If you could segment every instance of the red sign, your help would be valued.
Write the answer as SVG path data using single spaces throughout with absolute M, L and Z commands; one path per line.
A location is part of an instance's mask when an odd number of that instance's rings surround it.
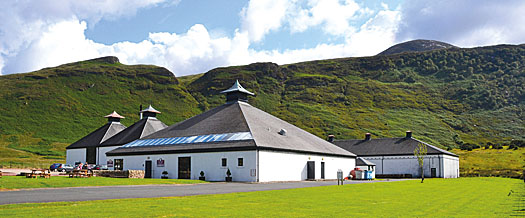
M 107 167 L 113 167 L 113 160 L 109 159 L 107 162 Z
M 157 160 L 157 167 L 164 167 L 165 165 L 165 160 L 161 158 Z

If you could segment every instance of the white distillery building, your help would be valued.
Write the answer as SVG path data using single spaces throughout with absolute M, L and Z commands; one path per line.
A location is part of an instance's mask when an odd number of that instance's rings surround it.
M 417 159 L 414 155 L 414 151 L 418 144 L 423 142 L 427 147 L 427 154 L 424 159 L 424 176 L 427 178 L 459 178 L 459 157 L 455 154 L 444 150 L 437 147 L 413 138 L 411 131 L 407 131 L 405 137 L 401 138 L 389 138 L 371 139 L 370 133 L 366 134 L 364 139 L 360 140 L 335 140 L 334 144 L 357 155 L 362 158 L 375 164 L 375 173 L 377 177 L 422 177 Z
M 287 181 L 296 181 L 314 179 L 336 179 L 339 168 L 346 176 L 355 167 L 356 155 L 248 104 L 247 101 L 248 95 L 254 95 L 242 87 L 237 81 L 231 88 L 222 92 L 226 94 L 226 103 L 220 106 L 178 123 L 138 140 L 129 143 L 107 153 L 108 161 L 115 163 L 114 170 L 145 170 L 145 178 L 160 178 L 165 170 L 169 178 L 188 179 L 199 179 L 202 170 L 207 181 L 225 181 L 229 169 L 233 181 L 252 182 Z
M 120 123 L 120 119 L 125 118 L 115 112 L 104 117 L 108 118 L 107 124 L 98 129 L 74 143 L 66 148 L 66 164 L 72 164 L 80 162 L 85 163 L 102 165 L 114 163 L 107 163 L 106 153 L 125 144 L 153 133 L 167 127 L 165 124 L 156 118 L 157 114 L 162 113 L 150 106 L 144 110 L 140 110 L 141 119 L 127 128 Z
M 97 157 L 99 152 L 99 148 L 100 144 L 116 134 L 124 130 L 127 127 L 120 123 L 120 119 L 123 119 L 124 117 L 120 115 L 114 111 L 114 112 L 104 117 L 108 119 L 108 123 L 97 129 L 84 137 L 73 143 L 66 148 L 66 164 L 74 164 L 78 162 L 84 163 L 97 164 Z

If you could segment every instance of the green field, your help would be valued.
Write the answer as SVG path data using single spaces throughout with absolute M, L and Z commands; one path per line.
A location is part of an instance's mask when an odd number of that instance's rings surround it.
M 520 148 L 516 150 L 508 149 L 505 145 L 503 149 L 487 149 L 481 148 L 470 151 L 455 149 L 451 151 L 460 156 L 460 176 L 497 176 L 519 178 L 523 178 L 523 169 L 525 169 L 525 148 Z
M 180 197 L 133 199 L 28 204 L 0 205 L 0 217 L 38 217 L 42 212 L 51 217 L 507 217 L 522 213 L 515 210 L 524 209 L 525 202 L 521 202 L 521 209 L 518 201 L 525 191 L 522 180 L 503 178 L 463 178 L 459 179 L 428 179 L 422 184 L 417 180 L 410 180 L 398 182 L 374 183 L 268 191 Z
M 73 178 L 57 176 L 53 176 L 49 179 L 39 178 L 27 178 L 20 176 L 5 176 L 0 179 L 0 190 L 31 188 L 47 188 L 70 187 L 93 186 L 105 186 L 128 185 L 137 185 L 160 184 L 183 184 L 204 183 L 203 181 L 197 180 L 169 179 L 135 179 L 113 178 L 102 177 L 80 178 Z

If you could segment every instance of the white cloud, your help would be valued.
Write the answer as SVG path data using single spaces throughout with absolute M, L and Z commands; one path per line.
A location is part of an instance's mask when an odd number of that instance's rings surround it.
M 80 20 L 86 20 L 92 26 L 101 19 L 116 19 L 117 17 L 134 15 L 138 9 L 145 7 L 157 5 L 165 0 L 125 0 L 103 1 L 42 0 L 36 1 L 22 0 L 20 1 L 0 1 L 0 74 L 5 71 L 12 72 L 22 72 L 17 70 L 18 68 L 27 69 L 21 65 L 28 65 L 23 63 L 16 57 L 22 53 L 27 54 L 30 50 L 35 48 L 30 48 L 34 43 L 42 37 L 44 33 L 57 32 L 49 29 L 62 22 L 74 22 Z M 49 52 L 53 53 L 53 51 L 46 51 L 38 55 L 41 55 Z
M 402 15 L 402 24 L 396 37 L 401 41 L 420 38 L 425 39 L 433 39 L 442 41 L 465 47 L 506 43 L 518 44 L 524 42 L 525 30 L 525 16 L 523 16 L 525 9 L 525 1 L 519 0 L 494 1 L 488 0 L 466 0 L 462 1 L 452 0 L 418 1 L 420 0 L 408 0 L 403 4 Z
M 301 32 L 313 26 L 322 25 L 325 32 L 332 35 L 342 35 L 355 30 L 348 22 L 354 18 L 355 18 L 357 12 L 361 12 L 360 7 L 354 0 L 346 0 L 344 3 L 337 0 L 309 0 L 307 3 L 307 8 L 301 8 L 295 13 L 291 13 L 290 26 L 292 32 Z
M 263 37 L 271 31 L 276 30 L 280 28 L 288 10 L 291 6 L 290 2 L 282 0 L 276 0 L 260 1 L 256 0 L 254 1 L 250 1 L 247 7 L 243 8 L 241 12 L 242 22 L 242 31 L 247 33 L 251 41 L 257 42 L 263 39 Z

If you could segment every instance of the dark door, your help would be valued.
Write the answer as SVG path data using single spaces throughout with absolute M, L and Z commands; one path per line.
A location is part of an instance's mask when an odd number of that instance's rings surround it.
M 325 162 L 321 162 L 321 179 L 325 179 Z
M 307 179 L 310 180 L 314 180 L 315 178 L 315 162 L 313 161 L 307 161 Z
M 146 162 L 145 160 L 145 178 L 152 178 L 152 162 L 151 160 L 147 160 Z
M 89 164 L 96 164 L 96 147 L 90 147 L 86 148 L 86 162 Z
M 435 178 L 436 176 L 436 168 L 431 168 L 431 178 Z
M 179 157 L 178 160 L 178 179 L 190 179 L 191 177 L 191 157 Z

